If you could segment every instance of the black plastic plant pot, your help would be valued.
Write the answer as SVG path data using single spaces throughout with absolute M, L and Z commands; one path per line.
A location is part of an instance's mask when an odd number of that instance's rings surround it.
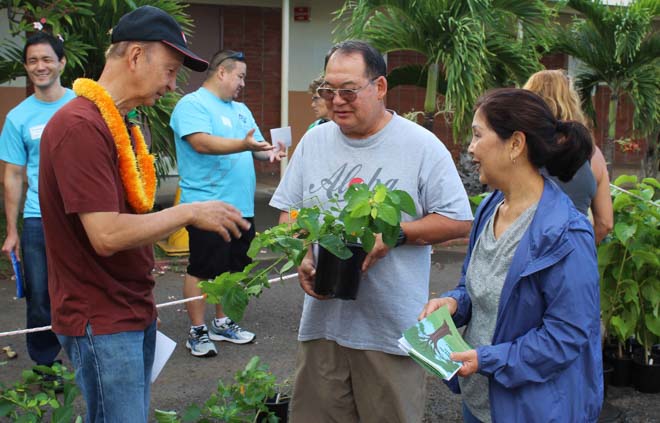
M 314 292 L 320 295 L 324 295 L 339 299 L 348 300 L 355 300 L 358 293 L 361 276 L 361 268 L 366 255 L 361 245 L 355 244 L 346 244 L 353 254 L 349 259 L 340 259 L 322 247 L 319 247 L 314 288 Z
M 607 395 L 608 386 L 612 384 L 612 379 L 614 372 L 614 368 L 612 364 L 608 362 L 604 361 L 603 364 L 603 377 L 604 395 L 604 399 L 605 397 L 606 399 Z
M 629 357 L 620 358 L 616 357 L 613 357 L 609 360 L 614 369 L 611 379 L 611 385 L 619 387 L 630 386 L 632 381 L 632 359 Z
M 269 411 L 273 413 L 279 420 L 280 423 L 286 423 L 288 420 L 288 414 L 290 399 L 289 397 L 283 397 L 279 398 L 279 402 L 276 402 L 276 397 L 271 397 L 266 400 L 265 404 Z M 267 416 L 261 411 L 257 417 L 257 422 L 267 422 Z
M 643 364 L 636 359 L 632 360 L 632 383 L 635 389 L 636 390 L 643 393 L 656 393 L 660 392 L 660 365 L 656 364 L 650 365 Z

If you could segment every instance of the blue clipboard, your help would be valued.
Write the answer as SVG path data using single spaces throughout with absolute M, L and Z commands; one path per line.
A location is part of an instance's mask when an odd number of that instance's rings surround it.
M 20 263 L 15 254 L 13 250 L 10 253 L 12 265 L 15 274 L 16 284 L 16 298 L 23 298 L 24 296 L 23 280 L 22 275 Z

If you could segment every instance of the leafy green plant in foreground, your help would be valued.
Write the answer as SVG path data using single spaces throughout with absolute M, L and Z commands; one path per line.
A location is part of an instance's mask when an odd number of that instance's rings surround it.
M 260 419 L 264 417 L 268 423 L 274 423 L 280 420 L 268 410 L 265 404 L 266 400 L 275 395 L 277 386 L 276 377 L 268 370 L 268 366 L 262 363 L 259 357 L 255 356 L 249 361 L 244 370 L 238 371 L 234 376 L 234 383 L 228 385 L 219 380 L 217 389 L 201 407 L 195 404 L 189 406 L 180 419 L 176 411 L 155 410 L 155 416 L 158 423 L 181 423 L 218 421 L 228 423 L 243 423 L 256 422 L 258 414 Z
M 614 186 L 618 187 L 632 185 L 630 190 L 612 189 L 615 226 L 611 236 L 598 247 L 598 262 L 601 280 L 601 310 L 608 333 L 616 336 L 619 346 L 619 358 L 623 357 L 623 346 L 628 338 L 634 336 L 644 346 L 644 363 L 648 363 L 651 347 L 660 341 L 660 203 L 657 198 L 660 193 L 660 184 L 656 179 L 646 178 L 639 182 L 636 176 L 623 175 L 616 179 Z
M 14 422 L 41 422 L 48 412 L 52 411 L 50 421 L 54 423 L 69 423 L 73 421 L 77 423 L 82 423 L 82 419 L 79 415 L 74 418 L 74 410 L 73 403 L 80 393 L 74 381 L 74 374 L 56 362 L 53 367 L 43 366 L 36 366 L 30 370 L 22 371 L 22 380 L 10 386 L 6 386 L 0 381 L 0 421 L 8 420 Z M 58 397 L 57 393 L 61 388 L 62 394 Z M 62 378 L 57 381 L 56 377 Z
M 338 198 L 331 200 L 329 209 L 318 206 L 306 207 L 289 212 L 294 221 L 280 224 L 271 228 L 256 236 L 250 246 L 248 254 L 253 260 L 263 248 L 280 255 L 273 263 L 265 267 L 259 267 L 260 262 L 256 260 L 239 272 L 226 272 L 211 281 L 204 281 L 199 284 L 209 303 L 222 304 L 224 312 L 234 321 L 241 321 L 250 296 L 259 296 L 264 288 L 269 288 L 268 275 L 272 270 L 281 275 L 295 266 L 300 265 L 312 244 L 317 243 L 334 255 L 343 259 L 349 258 L 352 254 L 345 244 L 360 242 L 364 250 L 368 252 L 372 250 L 375 244 L 377 235 L 381 235 L 384 243 L 390 247 L 395 245 L 399 234 L 402 211 L 412 216 L 417 215 L 413 198 L 403 190 L 389 190 L 384 184 L 378 184 L 372 191 L 365 183 L 353 183 L 347 190 L 344 196 L 344 207 L 340 208 Z

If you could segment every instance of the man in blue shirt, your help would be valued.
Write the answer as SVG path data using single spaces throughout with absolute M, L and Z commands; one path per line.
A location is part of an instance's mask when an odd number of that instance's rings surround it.
M 286 152 L 282 144 L 277 152 L 262 136 L 251 113 L 245 104 L 235 101 L 245 84 L 246 65 L 243 53 L 224 49 L 211 58 L 206 80 L 198 90 L 183 97 L 174 109 L 170 124 L 174 131 L 181 192 L 181 204 L 209 200 L 220 200 L 233 205 L 241 211 L 243 217 L 253 223 L 256 182 L 253 158 L 261 160 L 281 160 Z M 198 283 L 202 280 L 212 279 L 227 271 L 241 271 L 251 260 L 246 254 L 254 234 L 254 224 L 239 238 L 226 242 L 218 234 L 188 226 L 190 258 L 184 281 L 183 293 L 185 298 L 202 295 Z M 212 341 L 227 341 L 240 344 L 251 342 L 256 335 L 241 328 L 225 316 L 220 305 L 216 305 L 216 314 L 209 331 L 204 321 L 205 301 L 187 302 L 187 310 L 192 324 L 186 345 L 193 356 L 202 357 L 216 356 L 217 351 Z
M 7 234 L 1 251 L 9 256 L 13 252 L 18 258 L 22 249 L 28 328 L 51 325 L 50 302 L 48 291 L 46 254 L 38 194 L 38 175 L 40 142 L 43 129 L 54 113 L 75 96 L 72 90 L 61 87 L 60 76 L 66 63 L 62 41 L 44 32 L 38 32 L 28 38 L 23 51 L 23 62 L 27 75 L 34 87 L 34 94 L 28 97 L 8 113 L 0 138 L 0 160 L 5 161 L 4 182 L 4 198 Z M 39 365 L 52 366 L 60 350 L 60 344 L 51 330 L 27 334 L 27 348 L 31 359 Z M 22 197 L 24 173 L 27 173 L 27 192 L 23 213 L 23 231 L 19 239 L 17 224 Z

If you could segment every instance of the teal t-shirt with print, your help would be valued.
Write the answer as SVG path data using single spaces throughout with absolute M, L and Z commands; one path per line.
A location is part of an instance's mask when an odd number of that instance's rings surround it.
M 64 94 L 59 100 L 52 102 L 45 102 L 38 99 L 34 94 L 24 100 L 7 114 L 2 132 L 0 136 L 0 160 L 16 165 L 26 167 L 27 181 L 28 186 L 23 214 L 24 218 L 41 217 L 38 191 L 39 150 L 42 132 L 50 118 L 64 105 L 77 95 L 70 89 L 66 89 Z
M 223 155 L 202 154 L 195 151 L 184 138 L 188 135 L 200 132 L 226 138 L 244 138 L 250 129 L 255 129 L 254 138 L 259 141 L 264 140 L 251 113 L 245 104 L 234 101 L 227 102 L 222 100 L 203 87 L 185 96 L 178 102 L 172 114 L 170 124 L 175 134 L 175 140 L 178 170 L 180 175 L 181 203 L 211 200 L 219 200 L 231 204 L 240 210 L 244 217 L 254 217 L 254 197 L 256 186 L 256 178 L 252 153 L 248 151 Z

